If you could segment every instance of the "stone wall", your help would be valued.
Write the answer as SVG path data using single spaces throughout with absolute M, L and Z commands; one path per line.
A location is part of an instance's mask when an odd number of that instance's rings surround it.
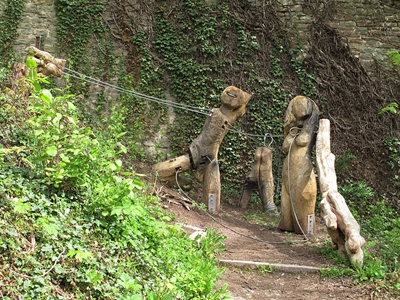
M 56 50 L 56 18 L 54 4 L 54 0 L 24 0 L 24 11 L 18 31 L 19 35 L 15 43 L 15 48 L 17 53 L 17 57 L 23 57 L 23 52 L 26 47 L 31 45 L 35 46 L 37 41 L 37 36 L 41 49 L 54 54 Z M 0 1 L 0 11 L 2 11 L 5 5 L 5 1 Z
M 348 44 L 353 55 L 359 58 L 362 63 L 366 65 L 375 59 L 384 62 L 388 60 L 385 53 L 389 51 L 400 51 L 400 1 L 396 0 L 338 0 L 334 1 L 328 0 L 281 0 L 277 9 L 281 17 L 290 28 L 297 27 L 304 44 L 307 45 L 308 31 L 307 29 L 311 22 L 325 22 L 338 31 L 343 38 Z
M 307 45 L 308 27 L 312 22 L 324 20 L 333 28 L 339 31 L 349 46 L 353 54 L 366 64 L 375 59 L 379 61 L 387 61 L 386 51 L 400 51 L 400 1 L 396 0 L 284 0 L 277 1 L 264 0 L 248 0 L 251 4 L 262 8 L 271 3 L 276 3 L 276 10 L 287 28 L 293 32 L 293 28 L 298 29 L 305 46 Z M 54 5 L 54 0 L 25 0 L 25 9 L 19 30 L 20 35 L 15 44 L 16 52 L 22 55 L 23 50 L 28 46 L 36 44 L 36 38 L 40 37 L 41 49 L 56 54 L 56 19 Z M 4 0 L 0 4 L 0 12 L 4 6 Z

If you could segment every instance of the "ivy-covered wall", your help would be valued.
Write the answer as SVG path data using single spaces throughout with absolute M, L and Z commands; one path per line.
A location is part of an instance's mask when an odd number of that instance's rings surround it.
M 333 28 L 338 30 L 349 45 L 353 54 L 366 64 L 370 63 L 374 59 L 381 61 L 387 61 L 386 52 L 400 49 L 400 2 L 396 0 L 343 0 L 337 1 L 315 0 L 283 0 L 277 2 L 276 11 L 283 24 L 290 29 L 297 28 L 305 46 L 309 37 L 308 26 L 319 18 L 323 18 Z M 54 0 L 23 0 L 24 6 L 21 22 L 18 27 L 18 36 L 14 44 L 18 57 L 28 45 L 35 45 L 37 36 L 41 37 L 42 49 L 51 53 L 57 53 L 56 27 L 57 23 Z M 140 22 L 136 22 L 144 29 L 149 28 L 154 19 L 140 8 L 142 1 L 133 1 L 102 1 L 108 6 L 104 14 L 107 18 L 113 18 L 118 9 L 118 4 L 128 3 L 126 13 L 138 13 L 134 18 L 140 18 Z M 265 0 L 248 0 L 247 9 L 262 12 L 267 6 Z M 0 15 L 9 1 L 0 1 Z M 154 1 L 147 1 L 146 7 L 154 6 Z M 292 30 L 287 30 L 293 37 L 293 43 L 297 42 Z M 265 20 L 259 20 L 261 26 Z M 274 28 L 265 28 L 270 31 Z M 216 1 L 207 1 L 211 3 Z
M 36 37 L 40 37 L 41 48 L 51 53 L 55 53 L 57 48 L 56 33 L 56 29 L 57 21 L 55 13 L 54 0 L 5 0 L 0 2 L 0 16 L 4 13 L 5 8 L 11 9 L 15 7 L 21 2 L 23 8 L 21 18 L 18 23 L 16 32 L 17 34 L 14 44 L 17 59 L 23 60 L 23 53 L 26 47 L 32 45 L 36 45 Z M 9 20 L 0 17 L 0 22 L 4 22 L 6 27 L 9 25 Z M 11 16 L 7 16 L 15 21 L 15 16 Z

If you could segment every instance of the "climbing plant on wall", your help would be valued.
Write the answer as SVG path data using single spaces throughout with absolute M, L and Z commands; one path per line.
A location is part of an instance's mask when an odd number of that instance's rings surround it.
M 87 49 L 89 40 L 92 34 L 101 34 L 104 30 L 101 17 L 101 14 L 103 10 L 103 5 L 102 1 L 77 0 L 78 1 L 60 0 L 55 0 L 56 15 L 58 20 L 57 27 L 57 36 L 61 51 L 65 53 L 69 59 L 73 61 L 76 66 L 81 68 L 85 65 L 84 62 L 88 60 L 87 53 Z
M 96 70 L 104 70 L 111 63 L 112 55 L 110 55 L 113 44 L 106 40 L 106 28 L 103 23 L 102 14 L 104 8 L 103 1 L 99 0 L 78 0 L 74 1 L 64 0 L 57 0 L 54 1 L 57 19 L 57 37 L 59 49 L 68 60 L 73 69 L 87 75 L 92 74 L 96 74 Z M 75 92 L 85 92 L 87 87 L 76 83 L 73 87 Z M 95 55 L 96 59 L 88 57 L 90 53 Z M 88 45 L 92 38 L 96 44 Z
M 116 9 L 113 24 L 106 26 L 101 14 L 104 10 L 104 1 L 74 0 L 55 0 L 58 22 L 57 32 L 60 47 L 72 62 L 74 69 L 82 70 L 86 74 L 93 70 L 103 70 L 107 65 L 102 58 L 108 53 L 115 63 L 117 58 L 111 55 L 112 45 L 101 36 L 110 34 L 122 44 L 127 57 L 121 57 L 117 75 L 119 85 L 126 89 L 131 89 L 164 99 L 164 91 L 168 90 L 178 102 L 200 108 L 220 107 L 220 94 L 227 85 L 234 85 L 254 95 L 247 108 L 248 112 L 225 138 L 220 150 L 220 163 L 224 181 L 231 185 L 241 185 L 253 159 L 255 147 L 265 145 L 279 149 L 284 111 L 291 96 L 312 86 L 314 78 L 304 70 L 296 52 L 288 49 L 284 40 L 284 35 L 277 30 L 273 33 L 262 28 L 258 31 L 253 30 L 261 14 L 227 0 L 210 2 L 202 0 L 162 2 L 155 7 L 155 22 L 151 26 L 155 35 L 148 37 L 149 32 L 139 30 L 127 8 L 133 9 L 130 1 L 114 1 L 107 4 Z M 151 130 L 159 130 L 153 125 L 165 118 L 166 106 L 148 103 L 131 95 L 121 94 L 120 103 L 124 105 L 126 119 L 135 135 L 132 139 L 149 136 Z M 175 110 L 176 120 L 169 130 L 172 156 L 187 152 L 188 145 L 201 133 L 206 115 L 184 110 Z M 99 48 L 97 63 L 91 66 L 88 62 L 88 42 L 94 40 L 94 48 Z M 273 6 L 269 6 L 270 11 L 263 11 L 263 19 L 273 22 L 276 18 Z M 98 109 L 104 109 L 106 100 L 103 94 L 98 104 Z M 286 75 L 288 68 L 296 78 Z M 266 133 L 271 138 L 265 139 Z
M 6 0 L 5 3 L 5 7 L 0 17 L 0 66 L 5 66 L 14 60 L 14 55 L 13 44 L 18 35 L 17 29 L 22 17 L 23 10 L 24 6 L 24 0 Z
M 299 85 L 307 78 L 311 78 L 302 67 L 302 61 L 295 58 L 296 53 L 283 45 L 282 39 L 264 30 L 259 34 L 255 34 L 251 27 L 257 16 L 229 1 L 221 1 L 210 3 L 200 0 L 167 5 L 166 3 L 158 6 L 154 30 L 156 34 L 155 45 L 159 56 L 163 61 L 162 68 L 168 76 L 168 85 L 178 101 L 198 107 L 220 107 L 220 94 L 227 85 L 234 85 L 254 95 L 248 106 L 246 114 L 226 137 L 221 145 L 219 159 L 224 186 L 236 186 L 239 192 L 245 175 L 253 161 L 255 148 L 264 145 L 279 148 L 284 112 L 292 94 L 297 94 Z M 177 111 L 177 120 L 170 130 L 173 155 L 184 152 L 196 136 L 201 132 L 205 119 L 205 115 L 198 115 L 185 111 Z M 298 77 L 288 79 L 297 83 L 289 89 L 285 85 L 288 67 L 294 75 L 296 67 Z M 264 53 L 265 49 L 274 49 L 269 53 Z M 276 160 L 280 159 L 278 150 Z M 272 13 L 268 19 L 274 19 Z M 277 171 L 276 178 L 281 177 Z M 264 139 L 267 133 L 268 138 Z M 313 82 L 308 80 L 308 84 Z M 271 136 L 275 136 L 272 141 Z

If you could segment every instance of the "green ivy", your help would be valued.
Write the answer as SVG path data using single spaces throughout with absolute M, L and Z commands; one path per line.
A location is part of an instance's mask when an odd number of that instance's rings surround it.
M 87 75 L 92 74 L 91 65 L 97 65 L 99 69 L 103 69 L 112 62 L 108 54 L 112 51 L 112 45 L 104 40 L 106 29 L 103 23 L 102 14 L 104 7 L 103 1 L 81 0 L 72 1 L 66 0 L 57 0 L 54 2 L 57 19 L 57 38 L 60 50 L 69 60 L 73 69 Z M 91 49 L 97 49 L 96 55 L 100 55 L 95 62 L 89 59 L 88 45 L 91 38 L 97 40 L 98 46 Z M 80 85 L 79 89 L 75 90 L 79 85 L 74 86 L 74 92 L 86 92 L 87 85 Z
M 254 95 L 247 107 L 247 112 L 244 117 L 236 122 L 235 129 L 240 132 L 231 132 L 225 137 L 220 149 L 219 158 L 223 184 L 240 190 L 243 184 L 245 175 L 249 170 L 254 158 L 254 148 L 264 145 L 264 137 L 266 133 L 273 135 L 275 139 L 267 138 L 265 144 L 277 150 L 274 155 L 275 179 L 280 177 L 280 162 L 284 159 L 279 149 L 282 141 L 281 137 L 284 113 L 291 96 L 284 84 L 284 77 L 288 66 L 296 70 L 297 81 L 303 83 L 299 90 L 313 89 L 312 75 L 308 74 L 303 67 L 303 61 L 299 59 L 290 60 L 293 55 L 277 42 L 271 42 L 275 49 L 270 53 L 261 53 L 260 37 L 238 18 L 231 13 L 235 7 L 228 1 L 217 1 L 210 4 L 203 0 L 195 0 L 169 6 L 165 3 L 157 7 L 156 22 L 153 28 L 156 35 L 154 43 L 158 56 L 162 61 L 160 69 L 168 79 L 167 84 L 178 102 L 198 107 L 212 108 L 220 106 L 220 94 L 227 85 L 234 85 Z M 169 131 L 172 150 L 171 156 L 181 155 L 201 132 L 206 116 L 183 110 L 176 111 L 176 119 Z M 265 55 L 270 58 L 269 72 L 261 69 L 257 58 Z
M 24 6 L 24 0 L 7 0 L 5 3 L 5 7 L 0 17 L 0 56 L 1 60 L 0 62 L 0 66 L 5 66 L 14 60 L 14 42 L 18 36 L 17 30 L 22 17 Z

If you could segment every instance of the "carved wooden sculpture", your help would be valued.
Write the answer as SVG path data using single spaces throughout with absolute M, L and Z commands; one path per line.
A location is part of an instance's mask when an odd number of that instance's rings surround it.
M 48 53 L 40 50 L 32 46 L 25 49 L 28 53 L 28 57 L 34 58 L 38 66 L 37 69 L 38 73 L 41 73 L 45 75 L 53 74 L 54 75 L 60 77 L 65 66 L 66 61 L 62 59 L 58 59 L 53 57 Z M 29 75 L 29 69 L 26 64 L 22 63 L 14 62 L 12 68 L 11 80 L 12 84 L 11 89 L 7 92 L 13 95 L 14 91 L 21 90 L 20 94 L 23 98 L 27 98 L 29 95 L 29 90 L 22 91 L 22 86 L 27 86 L 26 82 L 23 83 L 19 80 Z
M 163 178 L 169 181 L 173 180 L 177 170 L 181 172 L 187 171 L 191 168 L 196 170 L 196 179 L 203 184 L 203 200 L 211 211 L 219 211 L 220 203 L 220 175 L 218 161 L 218 153 L 221 142 L 235 121 L 245 113 L 245 108 L 251 97 L 251 95 L 233 86 L 229 86 L 221 93 L 221 107 L 213 109 L 211 115 L 207 117 L 202 132 L 192 143 L 189 148 L 189 154 L 178 157 L 176 160 L 171 160 L 154 165 L 153 170 L 157 172 Z
M 273 199 L 274 195 L 274 186 L 272 168 L 272 155 L 273 153 L 272 149 L 265 147 L 260 147 L 256 149 L 255 155 L 255 159 L 251 171 L 247 174 L 245 183 L 240 201 L 240 206 L 243 208 L 247 208 L 253 190 L 258 188 L 259 195 L 261 199 L 265 211 L 272 213 L 276 213 L 277 209 Z
M 50 53 L 40 50 L 32 46 L 30 46 L 25 49 L 28 52 L 28 56 L 31 56 L 36 62 L 38 66 L 38 72 L 46 76 L 52 74 L 60 78 L 65 67 L 66 60 L 58 58 L 53 57 Z
M 365 245 L 365 239 L 360 235 L 360 227 L 350 211 L 343 197 L 337 190 L 337 182 L 335 168 L 335 155 L 331 153 L 330 144 L 330 123 L 328 119 L 321 119 L 319 122 L 319 130 L 316 145 L 316 153 L 317 169 L 319 181 L 319 186 L 322 194 L 321 209 L 321 214 L 325 222 L 329 234 L 336 248 L 343 257 L 347 251 L 353 265 L 363 265 L 363 252 L 361 248 Z
M 30 46 L 25 49 L 28 53 L 28 56 L 31 56 L 36 62 L 38 66 L 38 72 L 44 74 L 44 75 L 48 75 L 52 74 L 60 78 L 65 67 L 66 61 L 67 60 L 55 58 L 47 52 L 38 49 L 32 46 Z
M 309 98 L 302 96 L 297 96 L 289 102 L 285 117 L 283 151 L 288 154 L 283 164 L 282 177 L 281 217 L 278 228 L 287 231 L 293 231 L 297 233 L 314 233 L 315 229 L 315 219 L 314 214 L 317 190 L 317 186 L 311 158 L 311 152 L 315 143 L 315 130 L 317 125 L 319 112 L 317 105 Z

